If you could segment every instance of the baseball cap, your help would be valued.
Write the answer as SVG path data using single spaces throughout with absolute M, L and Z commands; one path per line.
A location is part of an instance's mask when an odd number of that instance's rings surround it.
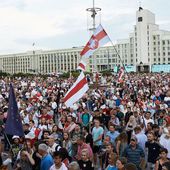
M 131 139 L 132 140 L 137 142 L 137 138 L 134 136 L 132 136 Z
M 16 135 L 15 135 L 11 138 L 14 139 L 18 138 L 19 140 L 20 137 Z

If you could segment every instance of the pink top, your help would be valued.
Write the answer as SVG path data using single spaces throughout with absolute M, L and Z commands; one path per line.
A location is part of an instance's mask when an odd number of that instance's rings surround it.
M 85 149 L 87 150 L 89 158 L 92 159 L 93 157 L 93 153 L 91 148 L 89 144 L 83 143 L 82 145 L 78 145 L 77 158 L 78 160 L 81 159 L 82 150 Z

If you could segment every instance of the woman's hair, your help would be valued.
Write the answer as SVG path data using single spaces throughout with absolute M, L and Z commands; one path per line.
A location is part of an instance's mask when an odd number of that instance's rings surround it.
M 123 133 L 122 131 L 116 139 L 116 141 L 120 140 L 122 142 L 127 142 L 128 140 L 128 136 L 126 132 L 124 130 Z
M 163 163 L 162 167 L 166 167 L 168 169 L 166 170 L 170 170 L 170 161 Z
M 135 164 L 131 163 L 127 163 L 125 166 L 125 170 L 138 170 Z
M 160 151 L 161 154 L 163 152 L 168 153 L 168 150 L 165 148 L 161 148 Z
M 125 157 L 121 157 L 117 160 L 121 160 L 120 161 L 124 166 L 127 162 L 127 159 Z

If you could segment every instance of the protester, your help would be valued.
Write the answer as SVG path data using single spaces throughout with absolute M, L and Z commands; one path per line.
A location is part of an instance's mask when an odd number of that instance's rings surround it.
M 60 151 L 56 151 L 56 153 L 55 151 L 53 155 L 54 161 L 54 165 L 51 166 L 49 170 L 67 170 L 67 168 L 63 162 L 62 161 L 62 155 Z
M 98 77 L 98 80 L 94 85 L 93 78 L 88 75 L 90 82 L 90 88 L 79 101 L 75 103 L 69 108 L 66 107 L 63 98 L 77 78 L 71 78 L 67 79 L 55 77 L 50 77 L 44 78 L 37 75 L 36 77 L 15 77 L 11 79 L 4 77 L 0 78 L 0 137 L 2 149 L 1 152 L 2 162 L 12 165 L 19 165 L 22 159 L 28 163 L 28 167 L 35 170 L 48 169 L 52 166 L 59 169 L 61 165 L 65 164 L 66 168 L 76 170 L 88 165 L 96 170 L 108 167 L 111 168 L 121 169 L 136 168 L 132 163 L 139 168 L 156 168 L 160 164 L 161 168 L 168 168 L 162 163 L 168 162 L 170 151 L 169 141 L 170 131 L 170 79 L 169 74 L 161 73 L 127 73 L 120 82 L 117 79 L 117 75 L 103 76 Z M 10 87 L 9 82 L 13 82 L 16 100 L 21 121 L 21 131 L 23 125 L 23 135 L 12 134 L 9 138 L 9 143 L 3 133 L 9 113 L 9 91 Z M 55 166 L 55 157 L 51 157 L 57 152 L 59 152 L 62 151 L 56 158 L 58 163 Z M 127 164 L 121 161 L 122 155 L 127 158 Z M 168 150 L 159 155 L 159 151 L 163 147 Z M 28 153 L 32 161 L 27 157 L 23 155 L 23 150 Z M 76 162 L 82 161 L 79 166 Z M 111 154 L 115 160 L 110 158 Z M 9 155 L 4 159 L 5 154 Z M 12 130 L 15 130 L 15 126 L 13 126 Z M 5 148 L 2 146 L 4 142 Z

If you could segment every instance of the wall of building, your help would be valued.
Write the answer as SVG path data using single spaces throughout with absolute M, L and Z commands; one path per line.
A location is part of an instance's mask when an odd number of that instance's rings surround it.
M 151 71 L 152 65 L 161 64 L 170 64 L 170 31 L 159 30 L 159 26 L 155 24 L 155 16 L 151 11 L 140 8 L 136 13 L 136 24 L 133 32 L 129 34 L 129 39 L 119 40 L 115 46 L 103 47 L 99 49 L 94 53 L 95 62 L 98 71 L 110 69 L 114 69 L 114 67 L 122 64 L 127 65 L 132 65 L 136 67 L 141 64 L 150 66 Z M 6 55 L 0 55 L 0 70 L 5 72 L 12 73 L 25 72 L 23 73 L 32 72 L 46 74 L 46 73 L 63 72 L 68 72 L 76 69 L 80 60 L 80 54 L 82 47 L 78 48 L 74 48 L 57 50 L 45 51 L 40 50 L 36 51 L 29 51 L 25 53 Z M 88 71 L 93 71 L 94 62 L 92 56 L 89 60 Z

